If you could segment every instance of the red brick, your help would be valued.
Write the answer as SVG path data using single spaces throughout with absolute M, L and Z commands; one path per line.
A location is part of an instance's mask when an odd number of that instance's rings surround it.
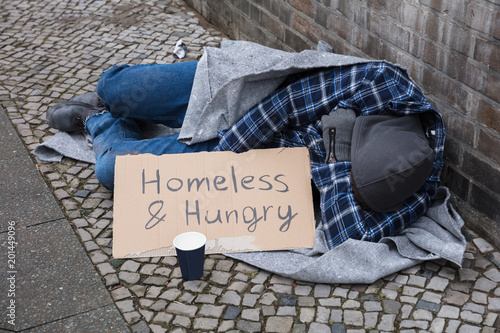
M 303 13 L 312 18 L 313 18 L 314 14 L 314 6 L 311 0 L 292 0 L 294 1 L 290 1 L 293 7 Z
M 461 23 L 465 23 L 465 19 L 467 10 L 467 2 L 463 1 L 454 1 L 444 0 L 442 9 L 438 11 L 443 13 L 447 13 L 450 18 L 455 21 L 457 21 Z
M 353 21 L 360 26 L 364 28 L 369 28 L 369 22 L 370 18 L 369 9 L 363 6 L 358 6 L 354 12 L 353 15 Z
M 462 167 L 462 171 L 471 176 L 475 180 L 479 183 L 483 184 L 484 186 L 492 191 L 498 191 L 500 188 L 500 169 L 498 164 L 494 164 L 486 160 L 479 154 L 466 151 L 464 155 Z
M 329 10 L 323 7 L 319 6 L 316 10 L 315 12 L 314 19 L 316 23 L 325 28 L 327 28 L 328 22 L 328 18 L 330 15 L 330 14 Z
M 422 4 L 426 5 L 440 12 L 444 6 L 443 5 L 443 0 L 420 0 L 419 2 Z M 448 0 L 444 0 L 445 3 Z
M 500 109 L 495 107 L 483 100 L 480 100 L 479 103 L 478 108 L 476 112 L 477 114 L 477 118 L 481 124 L 483 124 L 489 128 L 495 131 L 500 133 Z
M 347 20 L 341 16 L 337 15 L 332 15 L 329 20 L 328 25 L 328 29 L 339 35 L 343 40 L 347 40 L 349 38 L 350 26 L 351 23 Z
M 450 166 L 449 166 L 444 169 L 442 180 L 443 178 L 443 184 L 449 188 L 453 193 L 463 200 L 467 200 L 469 193 L 469 188 L 470 182 L 466 175 L 464 175 L 458 170 Z
M 284 42 L 294 50 L 299 52 L 303 50 L 311 48 L 310 47 L 310 46 L 306 40 L 299 36 L 295 33 L 288 29 L 286 29 L 285 32 L 285 38 Z
M 437 59 L 438 51 L 439 48 L 438 44 L 429 40 L 424 40 L 423 43 L 423 47 L 422 59 L 427 63 L 434 67 L 436 67 L 437 63 Z
M 493 10 L 478 3 L 470 2 L 467 9 L 466 20 L 466 24 L 473 29 L 477 30 L 486 34 L 489 34 L 490 27 L 492 26 L 494 13 Z
M 297 31 L 305 37 L 310 41 L 316 44 L 320 38 L 321 32 L 317 26 L 316 27 L 313 21 L 298 14 L 293 12 L 292 17 L 292 22 L 291 27 Z
M 270 32 L 279 39 L 282 40 L 284 39 L 284 28 L 281 22 L 278 21 L 276 17 L 269 16 L 264 10 L 261 14 L 261 21 L 262 27 Z
M 480 62 L 494 70 L 500 73 L 500 45 L 497 43 L 492 43 L 483 39 L 477 38 L 476 41 L 476 46 L 474 50 L 474 59 Z
M 443 24 L 439 17 L 436 15 L 430 12 L 428 12 L 425 21 L 425 29 L 424 33 L 428 36 L 433 40 L 435 41 L 439 41 L 440 39 L 440 34 L 442 30 L 441 27 Z
M 482 129 L 479 134 L 478 149 L 481 152 L 486 156 L 490 158 L 497 163 L 500 164 L 500 137 L 499 133 L 496 133 Z
M 493 193 L 478 186 L 473 184 L 471 191 L 470 200 L 471 205 L 475 208 L 479 210 L 487 216 L 493 220 L 497 222 L 496 231 L 497 235 L 500 232 L 498 224 L 500 221 L 500 199 L 497 193 Z M 486 228 L 490 236 L 494 229 Z
M 493 37 L 497 39 L 498 40 L 500 40 L 500 11 L 497 11 L 495 17 L 495 21 L 494 28 L 492 34 L 493 32 Z
M 475 135 L 475 127 L 473 123 L 467 120 L 461 115 L 456 115 L 458 116 L 453 117 L 452 123 L 448 125 L 449 130 L 451 135 L 455 138 L 459 140 L 462 144 L 464 143 L 472 148 L 473 148 Z
M 402 24 L 409 28 L 418 32 L 422 30 L 423 26 L 423 22 L 425 14 L 421 7 L 414 6 L 413 4 L 403 3 L 403 7 L 402 10 L 403 14 Z
M 468 56 L 470 55 L 470 48 L 472 35 L 470 30 L 467 30 L 452 22 L 446 21 L 443 27 L 443 33 L 442 42 L 453 50 Z
M 500 95 L 499 97 L 500 87 L 500 74 L 495 73 L 491 73 L 487 76 L 486 85 L 484 90 L 484 94 L 494 100 L 499 101 L 500 101 Z
M 458 141 L 451 137 L 447 137 L 445 141 L 444 156 L 445 160 L 447 164 L 452 164 L 457 166 L 461 166 L 463 157 L 464 151 L 464 147 Z
M 474 64 L 465 59 L 459 59 L 459 71 L 458 78 L 459 80 L 475 90 L 482 91 L 485 85 L 486 79 L 486 75 L 485 71 Z

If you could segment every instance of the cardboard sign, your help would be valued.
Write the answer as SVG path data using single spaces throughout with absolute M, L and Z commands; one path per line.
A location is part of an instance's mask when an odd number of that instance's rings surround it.
M 176 235 L 189 231 L 202 232 L 207 238 L 206 253 L 223 253 L 313 247 L 315 230 L 310 173 L 310 162 L 307 148 L 257 149 L 239 154 L 228 152 L 204 152 L 156 156 L 150 154 L 119 156 L 116 161 L 113 236 L 113 256 L 117 258 L 163 256 L 176 255 L 172 242 Z

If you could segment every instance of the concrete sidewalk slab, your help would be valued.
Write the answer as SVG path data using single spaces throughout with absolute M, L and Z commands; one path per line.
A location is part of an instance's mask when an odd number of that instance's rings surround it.
M 0 148 L 1 171 L 0 218 L 2 229 L 0 236 L 0 260 L 2 267 L 0 274 L 0 328 L 12 331 L 21 331 L 29 329 L 38 332 L 129 332 L 128 328 L 82 246 L 58 205 L 26 151 L 4 111 L 0 109 L 0 135 L 3 139 Z
M 44 181 L 39 172 L 34 165 L 25 147 L 19 138 L 17 133 L 11 124 L 4 110 L 0 106 L 0 185 L 1 190 L 0 199 L 0 221 L 15 221 L 17 227 L 23 227 L 30 226 L 47 221 L 64 218 L 64 216 L 57 202 Z M 7 231 L 7 223 L 0 223 L 0 232 Z

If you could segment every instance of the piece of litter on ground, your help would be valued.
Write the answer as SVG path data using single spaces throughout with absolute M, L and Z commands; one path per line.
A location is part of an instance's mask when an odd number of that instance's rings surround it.
M 181 59 L 184 58 L 188 51 L 188 50 L 185 44 L 182 40 L 178 40 L 176 44 L 173 51 L 174 57 Z

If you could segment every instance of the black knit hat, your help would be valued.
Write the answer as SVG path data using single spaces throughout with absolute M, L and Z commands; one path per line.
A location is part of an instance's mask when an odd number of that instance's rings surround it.
M 351 153 L 352 166 L 351 175 L 353 182 L 354 191 L 369 208 L 377 212 L 388 212 L 400 209 L 403 202 L 420 188 L 427 181 L 433 168 L 434 152 L 426 138 L 418 115 L 404 116 L 361 116 L 357 118 L 354 126 Z

